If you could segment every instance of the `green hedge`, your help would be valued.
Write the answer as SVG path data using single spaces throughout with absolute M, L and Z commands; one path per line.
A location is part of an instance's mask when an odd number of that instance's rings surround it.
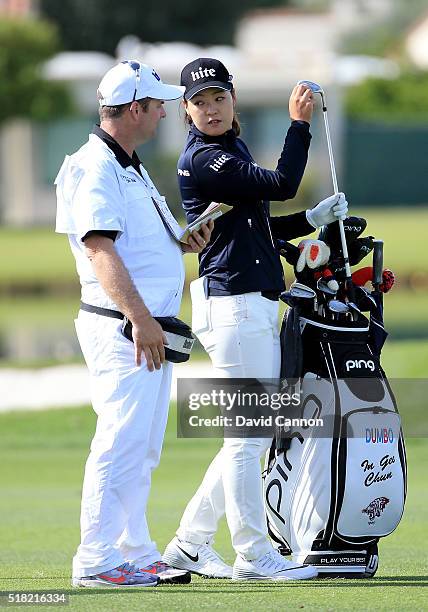
M 71 99 L 64 85 L 59 83 L 49 82 L 43 79 L 40 71 L 41 65 L 59 50 L 59 42 L 57 32 L 54 26 L 46 22 L 40 21 L 10 19 L 0 19 L 0 124 L 10 118 L 19 117 L 42 120 L 50 119 L 68 114 L 72 111 Z
M 422 123 L 428 121 L 428 71 L 414 71 L 401 74 L 400 78 L 392 79 L 370 78 L 360 84 L 347 89 L 345 99 L 345 110 L 348 117 L 361 120 L 373 120 L 379 122 L 392 123 L 401 122 Z

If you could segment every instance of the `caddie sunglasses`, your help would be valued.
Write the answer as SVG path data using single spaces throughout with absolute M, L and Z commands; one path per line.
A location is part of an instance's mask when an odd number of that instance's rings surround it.
M 140 72 L 141 66 L 139 62 L 135 61 L 134 61 L 125 60 L 120 63 L 125 64 L 126 64 L 130 66 L 132 70 L 134 70 L 136 78 L 134 95 L 133 96 L 132 102 L 136 100 L 137 91 L 139 82 L 140 82 Z

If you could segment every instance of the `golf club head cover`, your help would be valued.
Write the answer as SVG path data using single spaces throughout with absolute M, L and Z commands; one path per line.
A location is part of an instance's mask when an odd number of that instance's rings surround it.
M 310 286 L 314 288 L 315 286 L 313 282 L 313 274 L 308 268 L 304 268 L 303 272 L 297 273 L 295 267 L 300 256 L 300 251 L 298 247 L 287 241 L 279 239 L 277 241 L 277 247 L 281 256 L 284 257 L 287 262 L 294 267 L 295 276 L 298 281 L 306 285 Z
M 317 282 L 321 277 L 330 289 L 337 292 L 339 288 L 339 284 L 335 278 L 330 268 L 325 267 L 323 270 L 314 272 L 314 278 Z
M 302 272 L 305 266 L 311 269 L 315 269 L 328 263 L 330 256 L 330 249 L 323 241 L 310 239 L 305 239 L 300 242 L 298 246 L 300 251 L 300 255 L 296 265 L 296 273 Z
M 339 287 L 339 285 L 332 272 L 329 268 L 325 268 L 321 273 L 322 279 L 326 282 L 328 287 L 333 291 L 338 291 Z
M 390 291 L 392 288 L 395 282 L 395 274 L 389 269 L 384 269 L 382 275 L 382 282 L 379 287 L 379 288 L 382 293 L 386 293 Z
M 296 265 L 300 255 L 300 251 L 298 247 L 284 240 L 278 239 L 277 242 L 277 246 L 279 250 L 280 255 L 283 256 L 290 265 L 294 266 Z
M 339 224 L 338 221 L 322 227 L 318 239 L 323 241 L 331 247 L 332 252 L 342 252 Z M 348 248 L 351 243 L 363 233 L 367 226 L 367 222 L 365 218 L 352 216 L 346 218 L 344 221 L 344 227 Z
M 372 280 L 373 276 L 373 270 L 372 266 L 366 266 L 368 267 L 361 268 L 352 273 L 352 281 L 355 286 L 364 286 L 368 282 Z
M 352 241 L 348 246 L 348 251 L 350 267 L 356 265 L 363 259 L 373 250 L 374 246 L 373 240 L 373 236 L 367 236 L 369 237 L 358 238 Z
M 359 269 L 352 274 L 352 280 L 355 286 L 364 286 L 368 282 L 373 280 L 373 268 L 370 266 Z M 382 282 L 379 288 L 382 293 L 386 293 L 391 290 L 395 282 L 395 275 L 392 271 L 388 269 L 384 269 L 382 275 Z

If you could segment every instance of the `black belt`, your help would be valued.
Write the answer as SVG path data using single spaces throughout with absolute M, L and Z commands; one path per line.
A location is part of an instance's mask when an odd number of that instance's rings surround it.
M 87 304 L 83 302 L 80 302 L 80 309 L 88 312 L 97 314 L 99 315 L 122 320 L 126 317 L 124 314 L 118 311 Z

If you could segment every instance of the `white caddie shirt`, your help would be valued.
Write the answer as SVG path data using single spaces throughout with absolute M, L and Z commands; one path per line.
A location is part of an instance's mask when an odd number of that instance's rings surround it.
M 85 251 L 82 239 L 90 230 L 117 231 L 115 247 L 152 316 L 176 316 L 179 310 L 184 282 L 184 268 L 181 248 L 166 228 L 152 198 L 165 209 L 166 201 L 158 192 L 144 168 L 140 166 L 142 177 L 131 165 L 125 168 L 118 162 L 114 153 L 105 142 L 95 134 L 91 134 L 87 143 L 72 155 L 66 157 L 55 181 L 57 192 L 57 209 L 56 232 L 67 234 L 76 263 L 81 285 L 81 300 L 89 304 L 110 309 L 119 310 L 100 285 Z

